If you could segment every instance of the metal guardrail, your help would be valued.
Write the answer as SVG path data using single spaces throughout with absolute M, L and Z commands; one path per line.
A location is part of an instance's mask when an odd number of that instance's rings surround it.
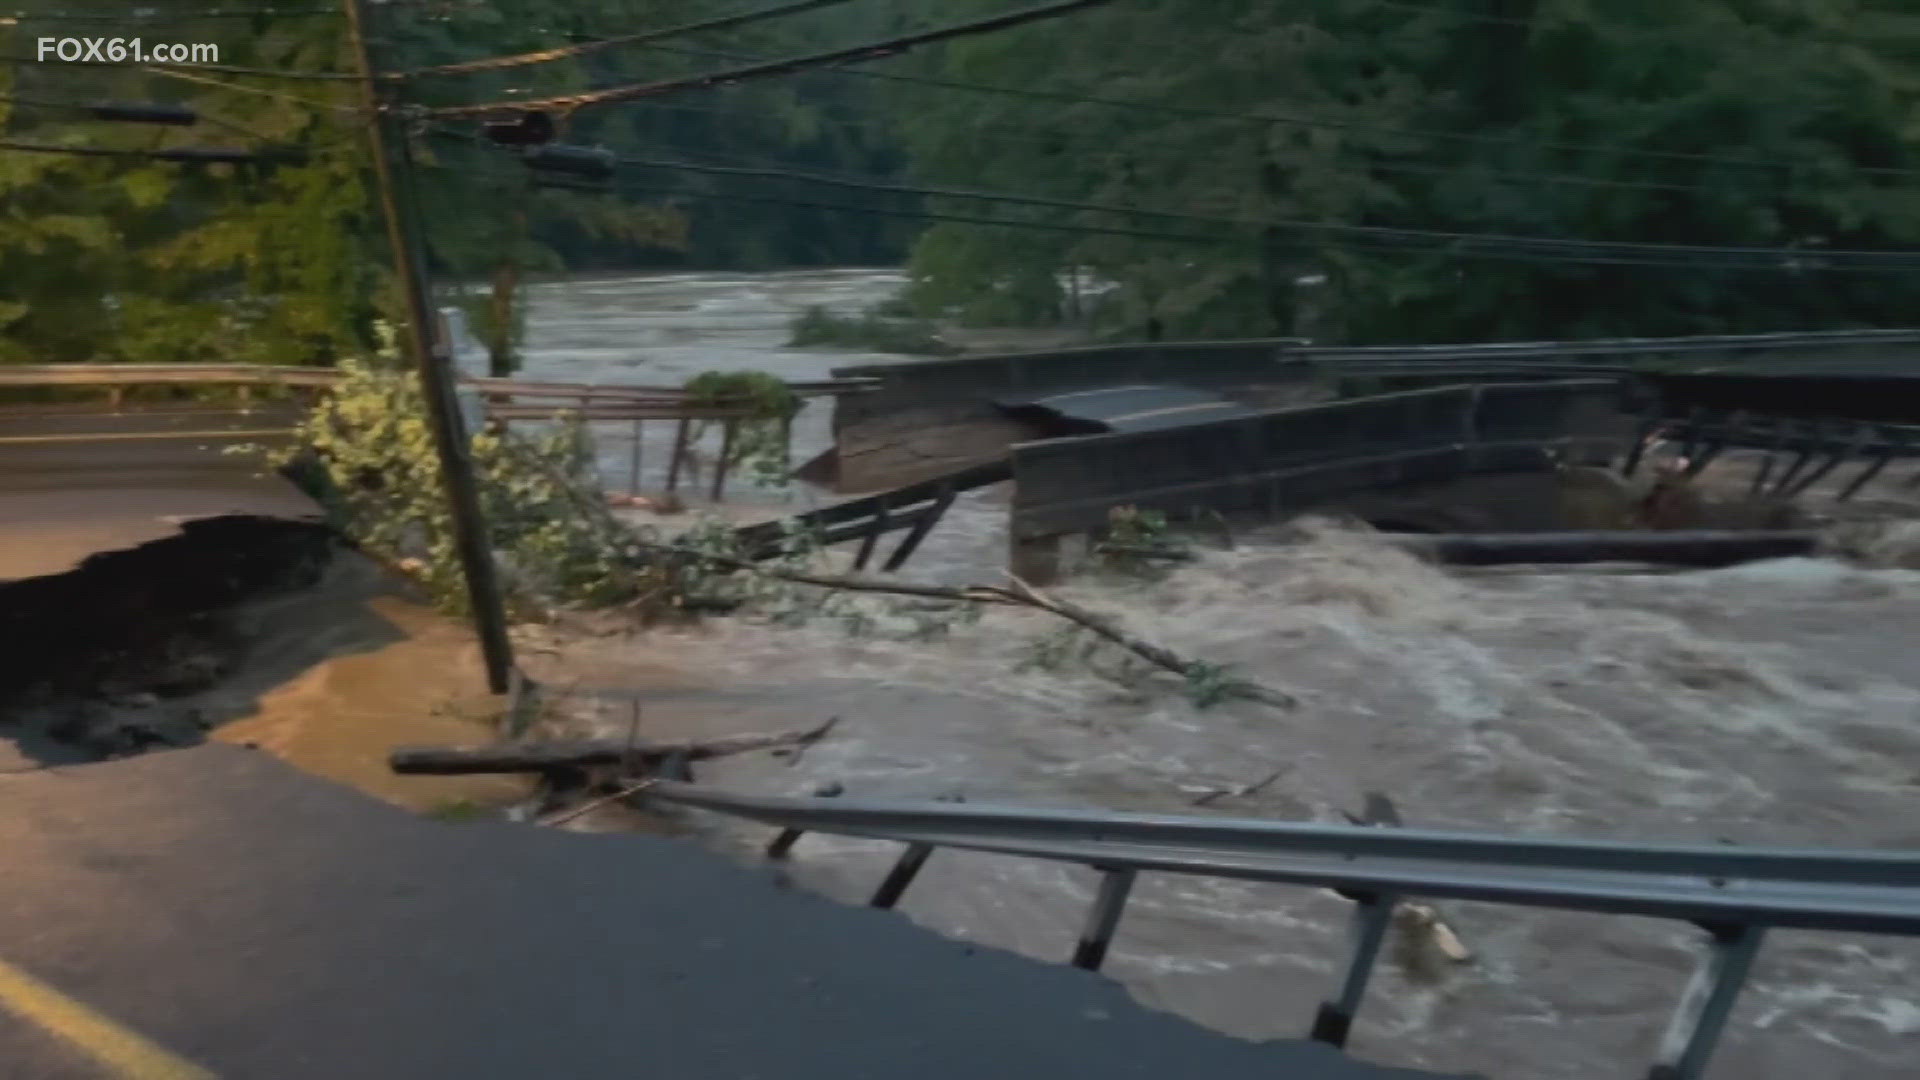
M 115 386 L 181 384 L 307 386 L 328 386 L 338 381 L 340 373 L 334 368 L 243 364 L 74 364 L 0 365 L 0 386 Z M 682 387 L 659 387 L 468 377 L 461 377 L 461 384 L 484 394 L 568 400 L 640 399 L 684 403 L 687 393 Z M 798 395 L 806 398 L 872 390 L 878 380 L 856 378 L 793 382 L 788 385 Z
M 712 420 L 721 423 L 722 444 L 713 474 L 710 498 L 722 500 L 738 424 L 752 415 L 749 409 L 692 401 L 684 388 L 486 378 L 461 376 L 457 385 L 477 398 L 485 418 L 498 422 L 551 420 L 566 414 L 587 423 L 621 421 L 633 424 L 629 455 L 630 488 L 639 487 L 643 423 L 648 420 L 672 420 L 678 423 L 666 485 L 669 492 L 676 491 L 690 459 L 694 422 Z M 146 385 L 217 385 L 237 387 L 244 401 L 251 388 L 260 386 L 316 389 L 331 386 L 341 378 L 337 369 L 239 364 L 69 364 L 0 366 L 0 387 L 97 387 L 107 390 L 117 413 L 126 387 Z M 801 398 L 851 394 L 875 389 L 878 380 L 858 378 L 789 382 L 788 387 Z M 75 436 L 69 442 L 99 441 L 91 436 Z
M 1470 361 L 1517 360 L 1570 360 L 1578 357 L 1692 353 L 1747 350 L 1762 351 L 1803 348 L 1896 345 L 1920 345 L 1920 329 L 1895 329 L 1889 330 L 1796 332 L 1736 335 L 1707 335 L 1669 338 L 1620 338 L 1552 341 L 1390 346 L 1307 346 L 1285 350 L 1285 357 L 1292 359 L 1362 362 L 1372 360 L 1418 363 L 1453 360 Z
M 895 571 L 905 563 L 960 493 L 1012 478 L 1011 463 L 1004 459 L 966 467 L 949 474 L 774 521 L 752 524 L 735 530 L 736 543 L 747 558 L 757 560 L 775 557 L 784 551 L 790 538 L 812 536 L 813 541 L 823 546 L 855 539 L 863 541 L 853 568 L 866 569 L 881 535 L 902 528 L 910 531 L 884 563 L 884 570 Z
M 247 364 L 54 364 L 46 365 L 0 365 L 0 386 L 80 386 L 123 387 L 137 385 L 193 384 L 248 386 L 279 386 L 316 387 L 332 385 L 340 376 L 334 369 L 313 367 L 283 367 Z
M 805 831 L 898 841 L 907 847 L 871 902 L 883 908 L 895 905 L 935 848 L 945 847 L 1081 864 L 1104 875 L 1073 960 L 1078 966 L 1097 970 L 1108 948 L 1138 872 L 1149 871 L 1312 886 L 1335 890 L 1355 903 L 1349 958 L 1338 993 L 1320 1006 L 1311 1037 L 1343 1046 L 1399 900 L 1409 897 L 1445 898 L 1685 920 L 1706 930 L 1709 944 L 1662 1040 L 1647 1080 L 1694 1080 L 1702 1074 L 1768 928 L 1789 928 L 1920 936 L 1920 854 L 1524 838 L 1451 831 L 872 800 L 774 797 L 720 791 L 685 782 L 660 780 L 647 789 L 646 796 L 780 827 L 768 855 L 783 858 Z

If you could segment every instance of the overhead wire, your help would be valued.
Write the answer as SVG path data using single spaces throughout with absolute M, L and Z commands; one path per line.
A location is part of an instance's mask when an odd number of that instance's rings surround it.
M 124 22 L 128 21 L 155 22 L 194 21 L 203 19 L 340 16 L 340 8 L 268 8 L 243 8 L 178 11 L 129 9 L 85 11 L 28 11 L 0 12 L 0 26 L 23 22 Z
M 995 16 L 941 27 L 912 34 L 679 79 L 616 86 L 581 93 L 529 100 L 506 100 L 432 109 L 427 112 L 439 116 L 465 116 L 508 110 L 553 109 L 569 113 L 580 108 L 691 89 L 700 89 L 781 75 L 838 64 L 862 62 L 900 54 L 920 46 L 1019 26 L 1107 5 L 1115 0 L 1066 0 L 1056 3 L 1016 10 Z
M 591 40 L 551 49 L 477 59 L 385 73 L 382 78 L 392 80 L 408 80 L 430 76 L 444 76 L 505 69 L 563 60 L 621 47 L 630 47 L 695 33 L 722 30 L 845 4 L 854 0 L 795 0 L 787 3 L 665 28 Z
M 343 72 L 322 72 L 261 68 L 252 66 L 211 63 L 161 62 L 131 60 L 114 61 L 107 60 L 76 59 L 59 61 L 62 67 L 118 68 L 123 69 L 164 67 L 169 69 L 303 81 L 335 81 L 358 80 L 361 76 Z M 46 62 L 34 58 L 0 54 L 0 63 L 16 65 L 38 65 Z
M 1415 245 L 1449 254 L 1471 254 L 1492 257 L 1541 257 L 1549 261 L 1701 268 L 1780 270 L 1787 261 L 1819 260 L 1818 270 L 1920 270 L 1920 252 L 1835 249 L 1802 249 L 1720 245 L 1686 245 L 1554 238 L 1279 219 L 1226 217 L 999 192 L 858 181 L 833 176 L 786 170 L 708 165 L 614 154 L 615 162 L 636 167 L 758 179 L 772 179 L 918 197 L 980 201 L 1082 212 L 1103 213 L 1241 228 L 1284 229 L 1362 243 Z M 485 142 L 476 135 L 436 128 L 434 133 L 473 142 Z
M 344 114 L 356 113 L 360 111 L 358 107 L 316 100 L 301 95 L 232 83 L 190 72 L 152 66 L 142 68 L 146 73 L 223 89 L 232 92 L 293 102 L 315 109 Z
M 23 105 L 33 108 L 84 113 L 90 113 L 100 107 L 100 103 L 85 103 L 6 94 L 0 94 L 0 103 Z M 204 122 L 263 141 L 271 141 L 271 137 L 242 124 L 196 108 L 192 110 L 196 121 Z
M 1619 180 L 1516 170 L 1474 168 L 1473 176 L 1518 183 L 1558 184 L 1604 189 L 1647 190 L 1682 192 L 1703 192 L 1714 190 L 1706 185 L 1649 181 Z M 1392 174 L 1423 175 L 1457 175 L 1464 170 L 1456 166 L 1369 161 L 1364 165 L 1368 171 Z M 1078 152 L 1081 157 L 1110 160 L 1129 159 L 1191 162 L 1193 155 L 1171 150 L 1139 153 L 1123 150 L 1101 149 Z M 983 127 L 1010 139 L 1038 146 L 1058 144 L 1062 137 L 988 121 Z M 645 109 L 717 115 L 741 115 L 738 111 L 723 107 L 683 105 L 647 100 L 624 103 Z M 827 116 L 816 119 L 821 124 L 854 130 L 891 131 L 893 124 L 875 114 L 868 114 L 874 118 L 865 120 Z
M 146 150 L 69 146 L 56 144 L 28 143 L 8 140 L 0 142 L 0 149 L 20 152 L 100 157 L 135 158 L 190 163 L 236 163 L 231 155 L 236 152 L 227 148 L 185 147 Z M 264 161 L 272 159 L 266 154 L 249 154 L 247 161 Z
M 1061 91 L 999 85 L 856 68 L 827 68 L 821 73 L 830 77 L 880 81 L 1029 99 L 1064 104 L 1079 104 L 1200 119 L 1216 119 L 1330 130 L 1353 130 L 1388 136 L 1484 145 L 1504 145 L 1568 151 L 1591 151 L 1610 156 L 1790 171 L 1809 167 L 1804 163 L 1774 161 L 1702 152 L 1649 150 L 1616 145 L 1520 136 L 1465 133 L 1357 121 L 1274 113 L 1254 113 L 1115 98 Z M 650 49 L 668 54 L 736 61 L 769 59 L 763 54 L 673 46 L 651 45 Z M 1920 169 L 1861 166 L 1851 171 L 1902 178 L 1920 178 Z

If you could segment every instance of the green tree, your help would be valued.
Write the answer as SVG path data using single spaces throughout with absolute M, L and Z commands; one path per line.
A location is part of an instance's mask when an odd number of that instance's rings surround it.
M 1172 106 L 1186 114 L 908 87 L 896 98 L 898 123 L 917 179 L 1136 208 L 1134 213 L 1045 211 L 1053 224 L 1202 233 L 1207 228 L 1145 213 L 1153 209 L 1243 221 L 1208 243 L 1034 232 L 1017 243 L 972 225 L 928 229 L 912 256 L 918 297 L 984 315 L 1046 308 L 1059 274 L 1081 269 L 1111 284 L 1105 316 L 1117 333 L 1235 334 L 1289 332 L 1310 305 L 1326 309 L 1328 336 L 1361 343 L 1850 326 L 1910 320 L 1916 276 L 1819 272 L 1819 248 L 1920 246 L 1920 202 L 1913 199 L 1920 16 L 1847 0 L 1703 0 L 1685 5 L 1583 0 L 1318 0 L 1286 5 L 1224 0 L 1198 15 L 1190 4 L 1141 0 L 1020 30 L 956 42 L 919 62 L 923 75 Z M 1767 271 L 1503 261 L 1260 224 L 1271 220 L 1564 238 L 1807 249 L 1807 262 Z M 1317 306 L 1293 293 L 1299 281 L 1328 279 Z M 938 5 L 949 16 L 992 9 L 985 1 Z M 1276 117 L 1272 122 L 1230 119 L 1209 112 Z
M 370 268 L 364 158 L 350 121 L 350 88 L 342 84 L 304 85 L 296 93 L 238 80 L 119 67 L 37 64 L 0 67 L 0 92 L 19 99 L 10 107 L 0 102 L 0 133 L 24 143 L 135 151 L 182 147 L 237 147 L 259 151 L 263 160 L 245 165 L 161 162 L 148 159 L 0 151 L 0 311 L 11 313 L 0 348 L 10 358 L 54 360 L 249 360 L 286 363 L 325 362 L 366 346 L 380 276 Z M 136 32 L 117 24 L 39 23 L 29 14 L 0 31 L 0 52 L 33 56 L 33 40 L 53 26 L 63 35 L 145 35 L 149 40 L 204 41 L 219 45 L 222 62 L 272 70 L 338 67 L 347 55 L 339 20 L 155 20 Z M 196 109 L 202 120 L 188 129 L 98 121 L 81 112 L 44 105 L 105 100 L 168 101 Z M 171 0 L 145 6 L 158 16 L 205 6 Z

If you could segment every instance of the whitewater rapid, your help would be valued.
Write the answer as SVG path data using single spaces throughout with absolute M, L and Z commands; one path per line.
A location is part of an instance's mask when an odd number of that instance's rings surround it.
M 1547 835 L 1915 849 L 1920 836 L 1920 571 L 1802 558 L 1707 572 L 1454 572 L 1421 563 L 1358 532 L 1325 525 L 1243 535 L 1231 551 L 1201 542 L 1198 560 L 1156 580 L 1086 573 L 1057 590 L 1166 645 L 1299 695 L 1294 711 L 1237 701 L 1199 709 L 1172 679 L 1126 671 L 1106 652 L 1045 663 L 1058 622 L 1039 612 L 994 608 L 972 622 L 860 600 L 871 625 L 824 615 L 797 627 L 743 617 L 576 644 L 579 670 L 647 681 L 643 729 L 654 736 L 776 729 L 841 716 L 833 735 L 792 765 L 743 759 L 715 767 L 703 780 L 792 794 L 834 781 L 859 794 L 928 797 L 958 791 L 975 800 L 1334 821 L 1372 790 L 1390 794 L 1410 824 Z M 1476 958 L 1439 972 L 1383 962 L 1356 1029 L 1352 1049 L 1368 1059 L 1513 1078 L 1639 1076 L 1693 962 L 1698 931 L 1664 922 L 1444 902 L 1440 907 Z M 784 349 L 786 319 L 808 302 L 857 309 L 898 285 L 889 271 L 777 275 L 683 275 L 539 287 L 530 322 L 529 376 L 662 384 L 708 368 L 749 367 L 805 379 L 872 356 Z M 1105 968 L 1144 1000 L 1246 1038 L 1299 1037 L 1337 976 L 1347 904 L 1318 890 L 1145 875 Z M 1920 1057 L 1919 946 L 1882 937 L 1772 934 L 1716 1062 L 1713 1075 L 1765 1080 L 1910 1078 Z M 940 852 L 902 904 L 904 914 L 938 931 L 1051 959 L 1065 959 L 1093 890 L 1093 874 L 1043 863 Z M 1004 559 L 1003 492 L 989 489 L 962 499 L 916 558 L 909 576 L 945 582 L 996 581 Z M 790 869 L 808 887 L 862 901 L 897 853 L 885 844 L 809 836 Z M 764 832 L 708 821 L 705 834 L 747 856 Z M 802 455 L 825 444 L 825 414 L 816 404 L 801 427 Z M 1197 797 L 1278 775 L 1256 794 L 1192 807 Z M 758 497 L 772 506 L 830 498 L 791 490 Z M 626 468 L 618 445 L 605 450 L 609 473 Z

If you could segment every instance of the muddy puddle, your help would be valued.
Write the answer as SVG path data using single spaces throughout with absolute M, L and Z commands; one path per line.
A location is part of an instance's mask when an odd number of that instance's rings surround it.
M 498 702 L 485 693 L 477 647 L 464 626 L 421 605 L 387 570 L 341 545 L 323 528 L 268 519 L 222 518 L 187 522 L 179 535 L 95 558 L 74 572 L 0 585 L 14 661 L 0 679 L 0 745 L 8 768 L 26 769 L 77 763 L 216 740 L 252 746 L 312 772 L 416 810 L 435 812 L 504 804 L 524 795 L 525 785 L 509 778 L 396 778 L 386 767 L 386 752 L 397 743 L 475 743 L 491 739 Z

